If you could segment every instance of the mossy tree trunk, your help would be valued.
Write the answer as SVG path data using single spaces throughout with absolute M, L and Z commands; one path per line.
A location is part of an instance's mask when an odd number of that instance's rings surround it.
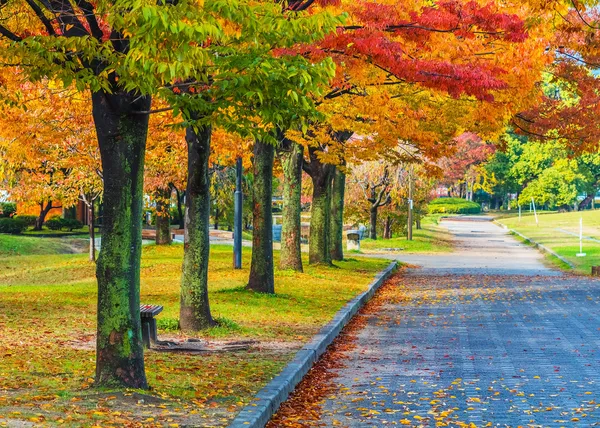
M 144 160 L 148 123 L 148 114 L 135 113 L 149 111 L 150 98 L 128 93 L 118 92 L 112 94 L 97 92 L 92 94 L 93 114 L 101 156 L 104 180 L 102 245 L 97 264 L 96 274 L 98 282 L 96 384 L 103 386 L 122 386 L 136 388 L 148 388 L 145 374 L 139 305 L 140 299 L 141 225 L 143 202 L 143 178 Z
M 170 204 L 171 188 L 166 188 L 164 189 L 159 189 L 156 193 L 156 215 L 155 220 L 156 234 L 155 241 L 156 245 L 168 245 L 172 243 L 170 228 Z
M 331 208 L 331 230 L 330 249 L 331 259 L 335 261 L 340 261 L 344 259 L 343 248 L 343 219 L 345 188 L 346 174 L 339 168 L 335 168 L 332 185 Z
M 215 325 L 211 315 L 208 296 L 208 268 L 210 245 L 209 239 L 210 215 L 210 194 L 209 161 L 211 137 L 212 130 L 210 126 L 203 126 L 195 130 L 191 127 L 186 130 L 186 138 L 188 150 L 188 178 L 185 205 L 185 223 L 184 256 L 182 271 L 180 299 L 180 326 L 181 330 L 196 331 Z
M 303 271 L 301 252 L 301 202 L 302 180 L 303 148 L 300 144 L 284 139 L 279 147 L 278 151 L 284 175 L 283 186 L 283 200 L 282 219 L 280 269 L 288 269 L 300 272 Z
M 313 187 L 313 191 L 311 209 L 311 219 L 309 241 L 309 264 L 323 264 L 330 265 L 332 263 L 329 244 L 331 219 L 331 187 L 335 166 L 322 163 L 317 155 L 317 149 L 309 148 L 309 152 L 310 162 L 305 162 L 303 168 L 312 179 Z
M 256 140 L 254 147 L 253 160 L 254 181 L 253 186 L 253 242 L 250 274 L 247 288 L 261 293 L 274 293 L 274 272 L 272 226 L 272 174 L 274 158 L 274 146 Z

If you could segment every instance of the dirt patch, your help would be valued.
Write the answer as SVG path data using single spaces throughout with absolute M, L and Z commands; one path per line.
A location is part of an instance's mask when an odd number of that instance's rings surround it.
M 304 343 L 299 341 L 269 341 L 249 340 L 241 338 L 233 340 L 225 340 L 195 339 L 172 335 L 161 335 L 158 343 L 149 351 L 164 352 L 180 352 L 188 354 L 201 354 L 217 352 L 231 352 L 251 350 L 256 351 L 283 352 L 288 353 L 292 351 L 300 349 Z M 95 334 L 82 334 L 75 339 L 70 341 L 64 342 L 64 345 L 78 350 L 93 351 L 96 349 L 96 338 Z

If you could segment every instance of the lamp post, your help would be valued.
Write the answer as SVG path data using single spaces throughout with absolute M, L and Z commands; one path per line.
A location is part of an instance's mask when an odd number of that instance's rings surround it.
M 242 160 L 239 156 L 236 161 L 236 189 L 234 195 L 234 269 L 242 269 L 242 215 L 243 205 L 242 182 Z

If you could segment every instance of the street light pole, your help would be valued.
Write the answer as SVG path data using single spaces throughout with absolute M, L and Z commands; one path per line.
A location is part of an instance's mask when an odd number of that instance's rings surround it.
M 234 269 L 242 269 L 242 215 L 243 205 L 242 182 L 242 160 L 239 156 L 236 161 L 236 189 L 234 195 Z

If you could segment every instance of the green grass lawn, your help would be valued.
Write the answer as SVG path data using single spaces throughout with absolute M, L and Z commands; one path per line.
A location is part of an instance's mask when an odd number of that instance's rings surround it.
M 447 231 L 437 226 L 441 215 L 426 216 L 422 222 L 422 229 L 413 228 L 413 241 L 408 241 L 405 236 L 395 237 L 388 239 L 381 239 L 373 240 L 368 238 L 361 241 L 361 251 L 366 253 L 379 252 L 385 252 L 390 249 L 398 250 L 404 253 L 421 253 L 448 252 L 452 250 L 451 236 Z
M 588 240 L 583 240 L 583 250 L 587 257 L 575 257 L 579 250 L 579 240 L 577 236 L 572 236 L 564 231 L 579 234 L 579 220 L 583 217 L 583 235 L 600 240 L 600 211 L 588 211 L 565 213 L 547 213 L 539 216 L 539 225 L 536 224 L 534 215 L 525 215 L 519 220 L 518 215 L 499 219 L 500 223 L 523 234 L 529 238 L 550 248 L 574 264 L 577 272 L 587 274 L 591 273 L 591 265 L 600 265 L 600 243 Z M 556 264 L 563 265 L 555 257 L 550 257 Z
M 16 256 L 23 255 L 67 254 L 72 253 L 78 248 L 89 245 L 88 241 L 85 237 L 61 238 L 43 238 L 21 235 L 16 235 L 0 234 L 0 257 Z
M 138 392 L 100 391 L 91 387 L 94 370 L 94 342 L 96 307 L 95 265 L 89 262 L 85 254 L 53 254 L 49 239 L 0 235 L 0 399 L 0 426 L 19 420 L 76 426 L 142 424 L 146 426 L 166 426 L 186 423 L 195 426 L 226 425 L 239 409 L 292 358 L 296 350 L 306 342 L 351 298 L 365 289 L 376 273 L 389 262 L 376 259 L 352 259 L 337 263 L 335 267 L 307 267 L 304 274 L 276 271 L 276 295 L 268 296 L 246 291 L 244 287 L 248 277 L 250 250 L 244 248 L 244 270 L 232 270 L 232 246 L 212 246 L 209 278 L 212 312 L 221 325 L 201 333 L 197 337 L 213 341 L 248 339 L 259 341 L 258 345 L 244 351 L 195 355 L 152 351 L 146 353 L 146 370 L 152 390 L 141 397 Z M 159 338 L 183 338 L 176 328 L 179 306 L 179 284 L 183 245 L 162 247 L 151 245 L 143 247 L 141 302 L 165 305 L 159 317 Z
M 498 220 L 509 218 L 513 218 L 518 217 L 518 209 L 514 209 L 510 210 L 491 210 L 486 213 L 485 214 L 493 217 Z M 534 211 L 529 212 L 529 208 L 522 208 L 522 217 L 534 216 Z M 557 211 L 550 211 L 536 210 L 538 216 L 552 214 L 557 214 Z

